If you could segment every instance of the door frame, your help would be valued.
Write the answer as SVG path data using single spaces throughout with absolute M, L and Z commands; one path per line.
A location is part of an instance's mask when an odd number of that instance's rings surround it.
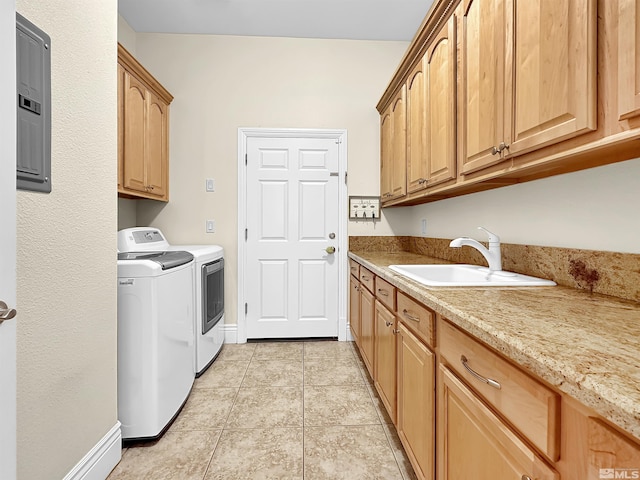
M 2 1 L 0 3 L 0 62 L 5 65 L 6 71 L 0 78 L 0 151 L 0 160 L 3 164 L 0 182 L 0 190 L 3 228 L 0 232 L 0 242 L 2 250 L 0 261 L 0 300 L 4 301 L 11 307 L 17 308 L 16 303 L 17 280 L 16 273 L 16 206 L 17 202 L 15 165 L 16 159 L 16 32 L 16 9 L 14 0 Z M 19 316 L 0 324 L 0 478 L 10 480 L 17 478 L 16 399 L 16 336 Z
M 311 138 L 334 139 L 338 142 L 338 164 L 339 178 L 344 180 L 339 182 L 338 221 L 339 228 L 337 253 L 338 259 L 338 341 L 344 341 L 349 339 L 347 329 L 347 267 L 348 236 L 347 231 L 348 223 L 346 214 L 347 210 L 348 194 L 346 177 L 347 169 L 347 129 L 311 129 L 289 128 L 238 128 L 238 195 L 237 250 L 238 254 L 237 267 L 238 280 L 237 285 L 238 298 L 237 309 L 237 343 L 247 343 L 246 318 L 244 312 L 244 306 L 246 301 L 245 292 L 246 245 L 244 238 L 247 220 L 246 215 L 246 166 L 245 161 L 248 139 L 253 137 L 262 138 Z

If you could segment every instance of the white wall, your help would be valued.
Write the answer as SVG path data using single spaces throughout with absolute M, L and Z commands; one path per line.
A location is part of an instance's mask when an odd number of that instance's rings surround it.
M 92 0 L 90 6 L 79 0 L 17 0 L 16 10 L 49 34 L 52 40 L 52 193 L 17 192 L 17 300 L 19 313 L 17 348 L 17 416 L 18 480 L 62 479 L 117 422 L 116 337 L 116 243 L 117 205 L 115 192 L 117 167 L 116 0 Z
M 476 226 L 483 226 L 499 235 L 504 243 L 510 243 L 577 248 L 632 253 L 640 253 L 640 223 L 638 209 L 640 205 L 640 158 L 619 163 L 450 199 L 413 207 L 411 217 L 402 234 L 419 236 L 421 219 L 427 219 L 427 237 L 450 238 L 465 236 L 485 240 L 483 233 L 476 230 Z M 393 217 L 393 212 L 389 211 L 386 215 Z
M 138 224 L 160 227 L 171 243 L 214 243 L 224 246 L 229 269 L 225 272 L 227 323 L 236 323 L 237 273 L 237 140 L 239 127 L 347 128 L 349 187 L 352 194 L 378 195 L 379 117 L 375 107 L 407 47 L 408 42 L 385 42 L 218 36 L 151 34 L 136 34 L 136 57 L 174 96 L 170 114 L 170 200 L 168 204 L 143 200 L 139 201 L 137 212 Z M 353 225 L 350 229 L 391 235 L 394 227 L 383 219 L 376 227 Z M 205 219 L 215 219 L 217 230 L 215 234 L 205 234 Z M 205 180 L 208 176 L 216 180 L 216 192 L 205 193 Z

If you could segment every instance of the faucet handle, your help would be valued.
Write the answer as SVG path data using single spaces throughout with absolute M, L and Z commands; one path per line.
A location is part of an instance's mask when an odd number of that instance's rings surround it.
M 500 242 L 500 237 L 497 235 L 491 232 L 485 228 L 479 225 L 478 229 L 483 231 L 488 235 L 489 239 L 489 244 L 495 243 L 499 244 Z

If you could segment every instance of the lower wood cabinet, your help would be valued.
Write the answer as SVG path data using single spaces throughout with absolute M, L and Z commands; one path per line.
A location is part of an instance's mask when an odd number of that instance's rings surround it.
M 498 417 L 447 368 L 441 365 L 440 370 L 441 379 L 438 432 L 439 472 L 438 480 L 511 480 L 559 480 L 559 474 L 553 469 L 536 453 L 516 436 L 504 422 Z
M 360 284 L 357 278 L 352 275 L 350 277 L 349 304 L 349 320 L 352 336 L 357 346 L 360 347 Z
M 372 377 L 374 371 L 373 367 L 374 355 L 374 325 L 375 303 L 375 299 L 372 293 L 361 285 L 360 290 L 360 349 L 363 359 L 368 370 Z
M 588 440 L 588 480 L 599 480 L 605 478 L 613 478 L 636 479 L 640 478 L 640 447 L 624 437 L 596 418 L 588 418 L 587 424 Z
M 374 384 L 386 409 L 394 424 L 396 423 L 396 413 L 397 409 L 396 394 L 396 322 L 395 315 L 386 308 L 380 301 L 376 300 L 375 309 L 375 353 Z
M 431 351 L 400 322 L 398 328 L 398 350 L 397 397 L 398 401 L 397 416 L 397 433 L 413 466 L 417 477 L 421 480 L 434 478 L 435 436 L 435 354 Z
M 597 480 L 604 478 L 640 479 L 640 445 L 635 438 L 611 425 L 587 406 L 555 389 L 499 352 L 404 292 L 374 271 L 352 261 L 350 280 L 350 324 L 352 333 L 381 400 L 396 427 L 398 435 L 418 480 Z

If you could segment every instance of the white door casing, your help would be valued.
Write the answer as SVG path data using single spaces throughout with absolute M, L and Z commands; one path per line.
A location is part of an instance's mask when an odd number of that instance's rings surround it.
M 238 342 L 244 342 L 248 338 L 280 338 L 335 337 L 346 340 L 346 282 L 343 265 L 346 261 L 346 215 L 340 215 L 346 208 L 346 186 L 344 182 L 346 167 L 346 131 L 240 129 L 239 208 L 239 275 Z M 335 247 L 335 254 L 327 253 L 327 247 Z
M 16 295 L 16 53 L 15 0 L 1 0 L 0 5 L 0 65 L 3 65 L 3 72 L 0 76 L 0 299 L 15 309 Z M 19 317 L 0 323 L 0 478 L 4 480 L 15 480 L 16 475 L 16 323 Z

